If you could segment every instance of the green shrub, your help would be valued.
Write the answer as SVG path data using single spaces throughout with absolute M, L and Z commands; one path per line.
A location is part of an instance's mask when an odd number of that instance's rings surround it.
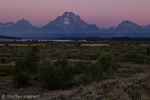
M 110 55 L 106 55 L 102 56 L 102 57 L 98 59 L 97 64 L 97 65 L 101 66 L 101 68 L 102 72 L 106 72 L 108 69 L 109 73 L 111 69 L 111 72 L 115 72 L 117 69 L 117 64 L 115 63 Z
M 86 70 L 85 63 L 81 61 L 80 61 L 76 63 L 75 68 L 75 74 L 80 74 L 84 72 Z
M 110 67 L 106 70 L 106 74 L 111 75 L 113 74 L 115 70 L 111 67 Z
M 144 59 L 143 55 L 140 54 L 136 52 L 130 51 L 128 51 L 121 59 L 121 61 L 128 62 L 133 62 L 140 63 L 144 63 L 144 60 L 143 57 Z
M 146 60 L 146 62 L 149 66 L 150 64 L 150 60 L 149 56 Z
M 95 65 L 93 69 L 94 70 L 90 70 L 92 71 L 92 75 L 94 79 L 98 77 L 96 76 L 102 75 L 104 73 L 103 70 L 103 66 L 99 65 Z
M 127 52 L 123 58 L 125 62 L 134 62 L 136 60 L 137 56 L 138 55 L 134 52 Z
M 147 56 L 150 56 L 150 48 L 147 48 Z
M 137 73 L 142 73 L 143 71 L 142 67 L 139 66 L 135 69 Z
M 30 78 L 28 73 L 23 73 L 22 72 L 15 74 L 13 77 L 13 81 L 15 86 L 19 88 L 21 87 L 25 87 L 29 86 L 29 82 Z
M 66 66 L 68 63 L 69 62 L 65 59 L 59 59 L 55 62 L 55 66 L 57 66 L 61 65 L 62 66 Z
M 9 46 L 9 43 L 5 43 L 5 46 Z
M 14 67 L 12 71 L 14 72 L 12 72 L 13 76 L 13 82 L 15 86 L 16 87 L 20 88 L 21 87 L 27 87 L 29 85 L 30 77 L 29 73 L 27 72 L 29 72 L 26 66 L 26 64 L 24 60 L 19 58 L 18 59 L 16 62 L 16 65 Z
M 141 98 L 141 91 L 140 91 L 136 89 L 134 90 L 133 90 L 130 92 L 129 93 L 130 98 L 133 100 L 140 100 Z
M 27 69 L 31 72 L 29 73 L 33 73 L 37 72 L 37 70 L 39 63 L 39 59 L 40 61 L 39 56 L 39 48 L 37 47 L 33 47 L 29 52 L 26 57 L 25 60 L 26 65 Z
M 133 100 L 129 97 L 128 93 L 124 92 L 123 90 L 115 89 L 113 90 L 107 95 L 109 95 L 108 99 L 109 98 L 108 100 Z
M 80 42 L 76 42 L 74 45 L 79 48 L 81 45 L 81 43 Z
M 38 70 L 38 74 L 39 78 L 42 83 L 43 87 L 48 88 L 53 88 L 53 85 L 55 85 L 53 78 L 54 76 L 53 75 L 54 71 L 53 73 L 54 69 L 54 68 L 48 61 L 44 61 L 40 66 Z
M 141 98 L 140 100 L 150 100 L 150 97 L 146 96 L 148 95 L 143 94 L 142 93 Z
M 6 62 L 6 58 L 3 57 L 0 59 L 1 63 L 5 63 Z
M 142 73 L 143 71 L 142 67 L 139 66 L 135 68 L 129 68 L 127 69 L 128 73 L 134 74 L 137 73 Z
M 137 59 L 136 58 L 135 63 L 144 63 L 144 59 L 139 59 L 141 58 Z
M 70 83 L 69 85 L 70 82 L 73 78 L 73 72 L 74 74 L 73 70 L 72 66 L 71 66 L 67 63 L 65 63 L 65 60 L 60 60 L 55 63 L 57 64 L 52 65 L 52 64 L 48 62 L 50 61 L 44 61 L 40 66 L 38 71 L 38 75 L 41 83 L 42 83 L 43 87 L 51 90 L 59 89 L 63 89 L 69 87 Z

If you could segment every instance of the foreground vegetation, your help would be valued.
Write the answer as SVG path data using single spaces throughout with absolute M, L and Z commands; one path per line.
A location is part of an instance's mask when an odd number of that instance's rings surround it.
M 23 42 L 15 41 L 9 42 L 3 41 L 5 42 L 0 42 L 1 47 L 0 48 L 0 80 L 13 80 L 13 84 L 14 88 L 40 87 L 45 89 L 52 90 L 67 89 L 76 88 L 81 85 L 86 86 L 95 82 L 98 84 L 105 81 L 106 82 L 104 86 L 99 87 L 104 91 L 109 89 L 109 95 L 106 100 L 148 100 L 150 99 L 148 95 L 149 91 L 150 80 L 147 79 L 144 83 L 137 83 L 131 82 L 133 86 L 130 86 L 130 82 L 124 83 L 124 78 L 131 77 L 134 75 L 142 74 L 143 75 L 150 75 L 150 42 L 143 42 L 138 41 L 134 42 L 130 42 L 122 41 L 123 42 L 114 41 L 83 42 L 76 41 L 72 42 L 55 42 L 51 41 L 47 42 L 29 41 Z M 110 82 L 105 80 L 116 80 L 116 78 L 119 79 L 119 87 L 114 86 L 111 92 L 108 86 L 109 83 L 114 84 Z M 141 84 L 145 84 L 144 88 Z M 121 81 L 124 85 L 126 86 L 122 86 Z M 138 88 L 133 85 L 136 84 Z M 122 98 L 118 96 L 123 95 Z M 94 95 L 93 93 L 90 94 Z

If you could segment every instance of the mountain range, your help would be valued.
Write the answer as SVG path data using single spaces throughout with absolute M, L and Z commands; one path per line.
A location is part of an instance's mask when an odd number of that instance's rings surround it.
M 30 22 L 24 19 L 20 20 L 19 21 L 15 23 L 11 22 L 4 23 L 0 23 L 0 35 L 7 36 L 19 37 L 24 38 L 52 38 L 69 37 L 150 37 L 150 25 L 145 26 L 141 26 L 131 21 L 125 20 L 127 21 L 122 21 L 117 27 L 113 27 L 106 29 L 102 29 L 98 27 L 94 24 L 88 24 L 83 20 L 81 19 L 79 15 L 76 15 L 72 12 L 65 12 L 62 16 L 58 16 L 55 20 L 49 22 L 48 24 L 41 27 L 37 27 L 30 24 Z

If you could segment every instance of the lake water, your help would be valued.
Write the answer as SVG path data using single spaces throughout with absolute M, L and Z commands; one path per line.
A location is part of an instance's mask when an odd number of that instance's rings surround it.
M 74 40 L 65 40 L 53 39 L 0 39 L 0 41 L 31 41 L 35 40 L 40 41 L 49 41 L 62 42 L 66 42 L 69 41 L 67 42 L 72 41 Z M 86 41 L 87 40 L 83 40 L 81 41 Z M 82 40 L 78 40 L 80 41 Z

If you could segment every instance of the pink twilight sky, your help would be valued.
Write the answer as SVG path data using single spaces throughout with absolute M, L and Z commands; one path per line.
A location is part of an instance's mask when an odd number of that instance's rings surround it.
M 45 25 L 50 21 L 54 20 L 57 16 L 61 16 L 65 11 L 73 12 L 78 15 L 85 21 L 90 24 L 96 24 L 101 28 L 107 28 L 113 26 L 117 26 L 121 21 L 126 20 L 130 20 L 140 25 L 146 25 L 150 24 L 150 0 L 0 0 L 0 22 L 6 22 L 10 21 L 15 22 L 23 18 L 31 22 L 32 25 L 41 26 Z

